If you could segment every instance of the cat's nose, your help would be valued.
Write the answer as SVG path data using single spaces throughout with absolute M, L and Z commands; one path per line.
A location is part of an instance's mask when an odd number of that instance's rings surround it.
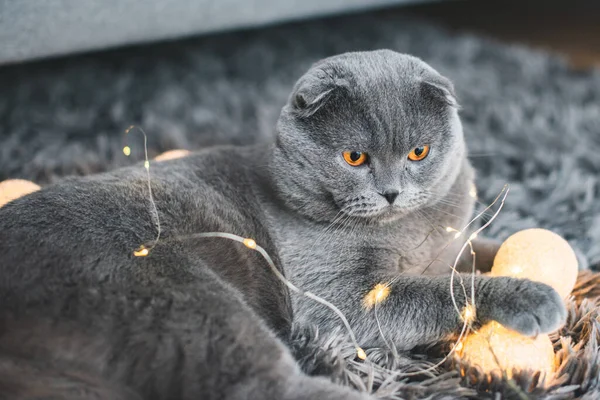
M 389 204 L 393 204 L 395 200 L 399 194 L 399 191 L 395 190 L 388 190 L 383 193 L 379 193 L 388 201 Z

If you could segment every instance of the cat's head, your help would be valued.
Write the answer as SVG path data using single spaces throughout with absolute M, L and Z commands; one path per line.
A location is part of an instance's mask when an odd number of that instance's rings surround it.
M 317 220 L 327 220 L 344 214 L 376 221 L 394 220 L 417 209 L 434 203 L 448 192 L 463 167 L 466 153 L 456 98 L 451 82 L 420 59 L 388 50 L 348 53 L 322 60 L 313 66 L 296 84 L 278 122 L 278 134 L 272 161 L 272 171 L 282 196 L 290 206 Z

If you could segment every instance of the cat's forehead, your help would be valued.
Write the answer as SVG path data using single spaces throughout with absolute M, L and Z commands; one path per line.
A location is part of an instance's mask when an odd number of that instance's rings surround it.
M 356 106 L 361 109 L 353 112 L 348 121 L 353 127 L 346 139 L 363 147 L 383 153 L 396 153 L 406 151 L 416 146 L 433 142 L 444 136 L 448 132 L 450 125 L 448 114 L 442 110 L 429 107 L 427 102 L 422 102 L 415 99 L 406 99 L 401 96 L 393 96 L 389 95 L 370 95 L 371 100 L 364 102 L 359 100 Z
M 326 76 L 337 78 L 340 82 L 346 82 L 354 89 L 368 90 L 374 87 L 402 90 L 409 90 L 415 88 L 421 78 L 438 73 L 427 64 L 415 57 L 386 50 L 378 50 L 380 51 L 348 53 L 326 59 L 316 64 L 314 68 L 322 70 Z
M 446 106 L 440 102 L 432 101 L 423 90 L 422 81 L 432 70 L 420 60 L 390 52 L 391 54 L 385 53 L 370 55 L 353 55 L 341 59 L 331 65 L 331 72 L 343 81 L 345 95 L 339 99 L 347 104 L 336 105 L 335 109 L 347 108 L 348 112 L 345 120 L 354 125 L 355 129 L 350 130 L 349 134 L 359 136 L 348 138 L 369 142 L 370 147 L 376 147 L 383 150 L 389 148 L 397 149 L 413 145 L 422 136 L 443 130 L 447 119 Z
M 378 149 L 384 152 L 387 148 L 394 152 L 403 151 L 421 141 L 430 139 L 426 136 L 438 135 L 446 130 L 449 124 L 450 108 L 456 108 L 455 96 L 451 82 L 418 58 L 384 50 L 364 53 L 348 53 L 323 60 L 312 67 L 296 84 L 288 105 L 284 110 L 284 123 L 290 115 L 311 138 L 321 144 L 339 150 L 339 147 Z

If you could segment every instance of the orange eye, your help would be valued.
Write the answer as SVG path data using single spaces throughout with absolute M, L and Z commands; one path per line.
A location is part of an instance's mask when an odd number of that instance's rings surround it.
M 411 151 L 408 156 L 409 160 L 414 161 L 419 161 L 424 159 L 428 154 L 430 149 L 429 145 L 425 145 L 416 148 Z
M 354 151 L 347 151 L 343 153 L 344 160 L 350 165 L 353 166 L 359 166 L 363 164 L 367 161 L 367 154 L 362 152 Z

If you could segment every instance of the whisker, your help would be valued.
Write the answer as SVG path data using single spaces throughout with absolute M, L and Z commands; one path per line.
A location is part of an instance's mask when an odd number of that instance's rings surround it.
M 472 158 L 487 157 L 491 157 L 498 156 L 498 153 L 470 153 L 472 154 L 467 154 L 467 158 Z
M 423 216 L 423 217 L 428 223 L 432 228 L 434 230 L 439 233 L 442 233 L 436 228 L 440 225 L 434 225 L 433 223 L 428 217 L 424 210 L 420 210 L 418 209 L 414 211 L 416 211 L 418 215 Z
M 429 208 L 435 211 L 444 213 L 445 214 L 456 217 L 457 218 L 462 219 L 462 216 L 457 215 L 453 213 L 447 211 L 443 209 L 432 206 L 429 207 Z
M 344 213 L 345 207 L 342 207 L 328 226 L 315 238 L 314 242 L 317 243 L 326 235 L 330 232 L 331 229 L 335 230 L 335 225 L 344 218 L 345 214 Z

